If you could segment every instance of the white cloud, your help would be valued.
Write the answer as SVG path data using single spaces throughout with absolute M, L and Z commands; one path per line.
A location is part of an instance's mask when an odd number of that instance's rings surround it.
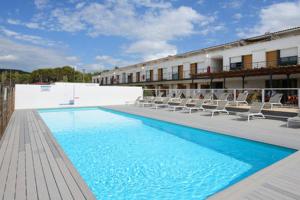
M 14 55 L 9 54 L 7 55 L 0 55 L 0 62 L 7 62 L 16 61 L 18 58 Z
M 18 69 L 28 71 L 35 70 L 33 69 L 44 67 L 54 67 L 66 65 L 72 65 L 77 64 L 73 62 L 68 60 L 66 55 L 62 52 L 56 49 L 56 50 L 29 45 L 24 45 L 8 39 L 0 37 L 0 55 L 2 55 L 0 58 L 0 65 L 1 67 Z
M 103 66 L 103 68 L 106 67 L 106 68 L 118 66 L 121 67 L 119 66 L 124 66 L 130 64 L 130 62 L 126 61 L 123 60 L 118 58 L 114 58 L 110 56 L 106 55 L 99 55 L 95 57 L 96 63 L 95 65 L 99 66 Z
M 141 0 L 125 1 L 120 1 L 110 0 L 105 3 L 92 3 L 84 5 L 76 6 L 75 10 L 70 9 L 58 8 L 52 11 L 51 16 L 51 21 L 56 25 L 57 29 L 70 32 L 86 31 L 89 36 L 96 37 L 105 35 L 110 36 L 117 36 L 124 37 L 134 42 L 128 46 L 127 53 L 139 54 L 144 59 L 151 57 L 156 57 L 162 55 L 167 55 L 177 53 L 177 48 L 169 43 L 176 38 L 189 36 L 193 34 L 205 34 L 220 30 L 220 25 L 213 24 L 215 20 L 215 16 L 205 16 L 190 7 L 183 6 L 176 8 L 172 7 L 171 2 L 148 0 Z M 136 9 L 140 6 L 146 7 L 145 12 L 141 13 Z M 155 44 L 155 48 L 147 44 Z M 140 46 L 145 47 L 142 50 Z M 141 49 L 141 52 L 135 49 Z
M 225 0 L 227 1 L 222 4 L 222 8 L 227 9 L 227 8 L 231 9 L 235 9 L 239 8 L 243 5 L 244 1 L 242 0 Z
M 67 60 L 73 63 L 77 63 L 81 60 L 76 56 L 70 56 L 66 57 L 66 59 Z
M 27 42 L 38 45 L 45 46 L 62 46 L 64 45 L 60 42 L 52 41 L 53 40 L 48 40 L 44 38 L 37 36 L 24 34 L 13 31 L 0 26 L 0 35 L 1 35 L 18 40 Z
M 144 60 L 150 60 L 154 59 L 168 56 L 177 54 L 177 50 L 176 46 L 168 44 L 168 43 L 164 41 L 159 41 L 143 40 L 134 43 L 129 46 L 126 51 L 127 53 L 140 54 L 144 56 Z
M 300 26 L 300 1 L 296 1 L 298 2 L 292 2 L 276 3 L 269 6 L 260 10 L 259 18 L 259 22 L 253 27 L 248 28 L 240 30 L 238 30 L 238 35 L 241 37 L 246 37 L 263 34 L 267 32 L 271 32 L 294 27 L 299 26 Z
M 35 6 L 39 9 L 42 9 L 46 7 L 48 3 L 48 0 L 34 0 L 34 2 Z
M 237 13 L 233 15 L 233 18 L 236 22 L 242 19 L 243 15 L 241 13 Z

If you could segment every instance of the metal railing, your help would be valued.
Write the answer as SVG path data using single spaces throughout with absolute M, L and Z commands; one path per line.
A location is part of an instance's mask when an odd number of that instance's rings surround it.
M 0 139 L 1 139 L 3 135 L 9 121 L 13 112 L 14 111 L 15 93 L 14 87 L 4 86 L 0 85 Z
M 173 97 L 177 94 L 182 92 L 181 98 L 190 98 L 196 95 L 200 98 L 204 97 L 205 94 L 209 93 L 213 93 L 213 100 L 217 100 L 222 93 L 229 93 L 229 96 L 228 100 L 235 102 L 239 94 L 245 91 L 249 92 L 248 93 L 247 101 L 250 105 L 253 102 L 268 102 L 271 97 L 279 93 L 283 95 L 280 101 L 283 105 L 279 107 L 298 109 L 300 105 L 300 88 L 243 88 L 245 89 L 239 88 L 235 88 L 231 89 L 144 89 L 143 92 L 144 97 L 147 96 L 168 96 Z

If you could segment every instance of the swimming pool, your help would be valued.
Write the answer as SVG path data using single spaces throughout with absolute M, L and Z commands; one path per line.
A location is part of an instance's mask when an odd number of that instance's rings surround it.
M 95 195 L 97 199 L 193 199 L 203 199 L 233 184 L 267 166 L 291 154 L 294 150 L 252 141 L 187 127 L 152 119 L 109 110 L 100 108 L 77 108 L 73 109 L 61 109 L 39 110 L 40 114 L 67 155 Z

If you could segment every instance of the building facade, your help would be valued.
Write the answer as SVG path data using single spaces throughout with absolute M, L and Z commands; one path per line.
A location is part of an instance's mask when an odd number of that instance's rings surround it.
M 206 48 L 194 51 L 136 64 L 104 72 L 99 75 L 93 77 L 93 82 L 102 85 L 125 85 L 142 86 L 148 89 L 183 89 L 216 88 L 300 88 L 300 27 L 295 28 L 272 33 L 267 33 L 263 35 L 249 38 L 221 45 Z

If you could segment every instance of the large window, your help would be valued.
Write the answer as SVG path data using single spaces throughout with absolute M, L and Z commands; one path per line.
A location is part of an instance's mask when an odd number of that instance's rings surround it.
M 240 56 L 236 56 L 238 57 L 231 57 L 230 60 L 230 70 L 238 70 L 243 68 L 242 57 Z
M 172 78 L 173 80 L 177 80 L 179 77 L 178 70 L 178 66 L 173 66 L 172 69 Z
M 147 70 L 146 73 L 146 81 L 151 81 L 151 74 L 150 70 Z
M 167 80 L 168 78 L 168 69 L 167 68 L 163 68 L 162 71 L 162 78 L 163 80 Z
M 291 48 L 285 49 L 280 50 L 280 56 L 279 65 L 283 66 L 288 65 L 296 65 L 298 62 L 298 49 L 296 46 L 295 48 Z

